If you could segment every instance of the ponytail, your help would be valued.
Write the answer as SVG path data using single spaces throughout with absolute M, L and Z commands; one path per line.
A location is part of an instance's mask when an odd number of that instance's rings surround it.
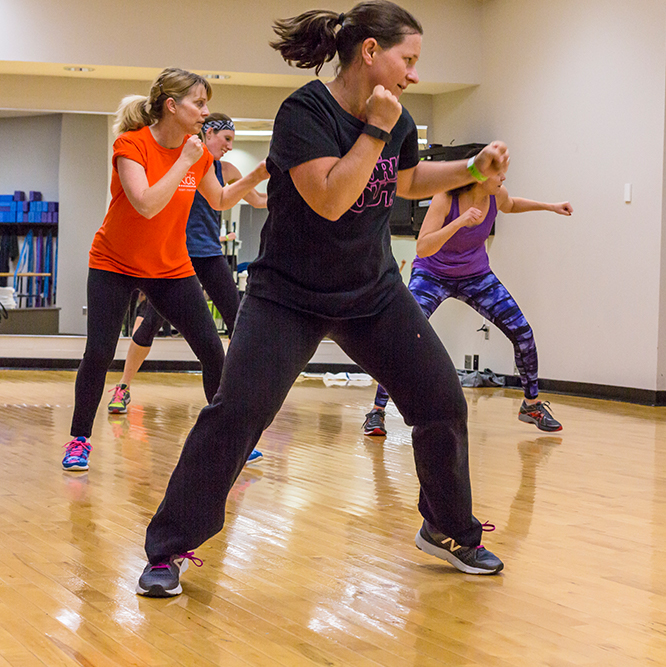
M 276 21 L 272 29 L 280 38 L 269 45 L 280 52 L 284 60 L 293 66 L 304 69 L 314 68 L 317 76 L 325 63 L 331 61 L 337 53 L 336 29 L 338 25 L 339 14 L 324 10 L 312 10 L 295 17 Z
M 130 95 L 123 98 L 115 115 L 116 119 L 113 125 L 113 132 L 116 137 L 125 132 L 141 129 L 144 126 L 152 124 L 149 112 L 145 109 L 148 103 L 148 97 L 139 95 Z

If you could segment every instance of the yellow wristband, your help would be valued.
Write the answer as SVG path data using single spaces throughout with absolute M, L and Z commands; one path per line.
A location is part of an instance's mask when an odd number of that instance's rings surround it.
M 475 160 L 476 156 L 472 156 L 469 160 L 467 164 L 467 169 L 472 177 L 477 181 L 482 183 L 489 179 L 485 176 L 484 176 L 475 165 Z

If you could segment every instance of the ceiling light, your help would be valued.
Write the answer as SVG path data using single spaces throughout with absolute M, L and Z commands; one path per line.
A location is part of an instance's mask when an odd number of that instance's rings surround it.
M 94 71 L 94 68 L 90 67 L 72 66 L 67 66 L 63 68 L 65 69 L 64 70 L 72 72 L 90 72 Z

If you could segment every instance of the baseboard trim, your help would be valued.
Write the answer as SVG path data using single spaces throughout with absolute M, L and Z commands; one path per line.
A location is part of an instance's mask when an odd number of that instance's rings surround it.
M 539 389 L 544 392 L 652 406 L 666 406 L 666 391 L 654 390 L 539 378 Z M 77 370 L 81 359 L 16 358 L 0 358 L 0 369 L 45 370 Z M 140 372 L 196 372 L 201 370 L 199 362 L 184 360 L 154 360 L 146 359 Z M 365 372 L 357 364 L 327 363 L 310 363 L 305 368 L 306 372 L 314 373 Z M 506 387 L 520 388 L 520 380 L 518 376 L 505 376 Z M 122 372 L 124 360 L 114 360 L 109 370 Z
M 0 358 L 0 369 L 29 370 L 77 370 L 82 359 L 15 358 Z M 181 360 L 156 360 L 146 359 L 142 365 L 140 372 L 193 372 L 202 371 L 199 361 Z M 359 373 L 364 372 L 357 364 L 331 363 L 308 363 L 304 371 L 311 373 L 337 373 L 342 372 Z M 123 371 L 124 359 L 115 359 L 110 366 L 109 371 Z
M 666 406 L 666 391 L 641 389 L 637 388 L 559 380 L 555 380 L 539 378 L 539 389 L 544 392 L 563 394 L 605 400 L 610 400 L 650 406 Z M 507 386 L 520 388 L 520 376 L 505 376 Z

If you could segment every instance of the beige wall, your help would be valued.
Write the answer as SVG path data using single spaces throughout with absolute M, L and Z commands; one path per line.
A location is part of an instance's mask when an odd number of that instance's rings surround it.
M 82 310 L 86 303 L 86 291 L 88 255 L 94 234 L 100 226 L 106 212 L 109 163 L 107 159 L 108 131 L 107 117 L 102 116 L 79 114 L 64 114 L 62 120 L 59 173 L 60 187 L 60 207 L 57 304 L 60 308 L 60 333 L 71 334 L 84 334 L 86 330 L 86 318 Z
M 61 116 L 57 114 L 41 116 L 0 118 L 0 194 L 10 194 L 17 190 L 28 192 L 33 189 L 42 192 L 44 201 L 58 201 L 58 169 L 59 161 Z
M 132 3 L 119 0 L 5 0 L 2 5 L 2 20 L 0 24 L 0 60 L 160 68 L 172 65 L 198 70 L 256 73 L 275 75 L 292 75 L 300 72 L 289 67 L 268 44 L 275 37 L 270 27 L 276 18 L 290 16 L 313 8 L 312 0 L 251 0 L 246 2 L 191 0 L 185 3 L 174 0 L 144 0 Z M 428 39 L 424 46 L 421 69 L 423 79 L 432 83 L 475 83 L 479 73 L 479 60 L 469 57 L 470 49 L 478 44 L 480 3 L 476 0 L 404 0 L 403 5 L 414 12 L 424 25 Z M 354 3 L 338 0 L 329 0 L 321 5 L 334 11 L 347 11 Z
M 666 4 L 656 0 L 615 1 L 603 0 L 488 0 L 483 6 L 484 73 L 477 89 L 437 96 L 434 106 L 434 137 L 444 143 L 503 138 L 512 150 L 512 163 L 506 184 L 511 194 L 547 201 L 571 200 L 576 213 L 569 219 L 542 212 L 500 217 L 490 251 L 492 267 L 520 303 L 537 336 L 541 377 L 651 389 L 664 389 L 663 358 L 657 381 L 657 352 L 659 333 L 661 259 L 662 255 Z M 460 304 L 446 304 L 432 320 L 458 365 L 470 346 L 481 353 L 481 363 L 503 373 L 512 371 L 512 349 L 495 328 L 487 342 L 477 332 L 482 318 Z M 624 183 L 633 184 L 633 203 L 623 203 Z
M 666 353 L 660 343 L 666 332 L 666 290 L 659 290 L 666 260 L 663 238 L 664 202 L 666 7 L 662 0 L 415 0 L 402 3 L 421 17 L 426 31 L 420 73 L 426 83 L 475 86 L 447 94 L 405 96 L 404 101 L 418 122 L 431 125 L 430 139 L 443 143 L 506 139 L 514 156 L 507 184 L 511 194 L 550 201 L 570 199 L 576 212 L 571 219 L 540 212 L 500 217 L 490 251 L 492 266 L 522 306 L 536 333 L 543 377 L 651 389 L 666 389 Z M 262 72 L 279 76 L 293 74 L 267 46 L 271 19 L 312 7 L 307 0 L 285 2 L 188 4 L 193 19 L 190 37 L 181 4 L 173 1 L 136 3 L 28 0 L 12 0 L 4 5 L 0 30 L 0 59 L 160 67 L 171 64 L 208 70 Z M 108 175 L 106 122 L 64 115 L 60 183 L 64 205 L 69 185 L 79 177 L 91 186 L 91 209 L 76 218 L 82 229 L 71 257 L 81 259 L 103 214 Z M 26 77 L 0 73 L 0 108 L 111 112 L 126 92 L 146 92 L 146 82 L 86 81 L 62 77 Z M 482 319 L 461 303 L 446 303 L 432 319 L 459 367 L 465 353 L 480 353 L 482 365 L 504 373 L 513 372 L 512 347 L 495 328 L 486 342 L 477 331 Z M 271 118 L 290 88 L 217 85 L 211 107 L 235 116 Z M 89 139 L 82 164 L 76 165 L 79 130 Z M 633 203 L 623 203 L 624 183 L 633 184 Z M 324 4 L 337 11 L 352 5 L 332 0 Z M 74 295 L 69 308 L 80 311 L 79 296 Z M 80 289 L 79 278 L 71 278 L 72 290 Z M 68 290 L 66 280 L 60 284 L 62 298 Z M 22 38 L 29 25 L 32 39 Z

